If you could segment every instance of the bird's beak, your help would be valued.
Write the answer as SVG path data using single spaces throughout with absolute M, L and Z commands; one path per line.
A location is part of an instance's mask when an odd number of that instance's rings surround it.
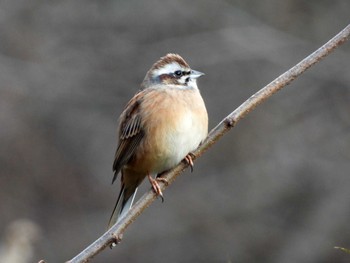
M 196 79 L 203 75 L 206 75 L 203 73 L 195 70 L 191 70 L 190 76 L 192 79 Z

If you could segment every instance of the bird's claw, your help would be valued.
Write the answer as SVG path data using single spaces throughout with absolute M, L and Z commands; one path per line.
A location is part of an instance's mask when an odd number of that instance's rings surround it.
M 148 175 L 148 178 L 150 182 L 153 189 L 157 196 L 160 196 L 162 200 L 163 203 L 164 201 L 164 199 L 163 194 L 159 185 L 158 182 L 162 182 L 166 185 L 168 185 L 168 181 L 164 178 L 158 177 L 155 179 L 150 175 Z
M 186 155 L 184 159 L 186 163 L 190 166 L 191 172 L 193 172 L 194 162 L 193 164 L 193 159 L 192 159 L 194 156 L 194 154 L 190 153 Z

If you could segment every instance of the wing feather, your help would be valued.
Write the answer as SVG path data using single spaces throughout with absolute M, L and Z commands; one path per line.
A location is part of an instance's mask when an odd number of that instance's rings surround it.
M 132 157 L 136 149 L 144 136 L 144 132 L 141 125 L 142 119 L 139 110 L 141 101 L 140 97 L 142 92 L 140 92 L 133 97 L 129 102 L 126 108 L 122 114 L 120 118 L 119 133 L 119 141 L 117 149 L 115 155 L 113 166 L 114 175 L 112 183 L 116 180 L 118 174 L 121 169 Z

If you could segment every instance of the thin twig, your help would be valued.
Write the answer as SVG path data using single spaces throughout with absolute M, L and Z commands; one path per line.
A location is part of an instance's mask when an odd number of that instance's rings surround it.
M 213 129 L 205 140 L 193 153 L 195 159 L 199 157 L 233 127 L 244 117 L 257 106 L 263 102 L 272 95 L 287 85 L 313 65 L 332 52 L 336 48 L 348 40 L 350 33 L 350 24 L 338 34 L 320 48 L 283 74 L 253 95 L 234 111 L 230 114 Z M 87 262 L 94 256 L 111 244 L 120 242 L 123 234 L 127 228 L 156 198 L 154 191 L 149 189 L 121 220 L 94 242 L 79 254 L 68 262 L 73 263 Z M 163 175 L 170 185 L 188 165 L 184 161 L 170 171 Z M 167 186 L 160 182 L 161 191 L 164 191 Z

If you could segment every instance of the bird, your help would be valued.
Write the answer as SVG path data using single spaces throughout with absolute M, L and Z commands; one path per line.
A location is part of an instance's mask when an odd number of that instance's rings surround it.
M 127 104 L 119 118 L 118 135 L 118 142 L 113 165 L 114 174 L 112 184 L 121 172 L 121 188 L 108 225 L 108 230 L 125 215 L 132 206 L 138 187 L 147 176 L 157 196 L 163 197 L 158 181 L 167 182 L 160 175 L 175 166 L 183 160 L 187 162 L 193 170 L 192 151 L 196 149 L 206 137 L 208 133 L 208 116 L 206 107 L 197 85 L 197 81 L 204 73 L 191 69 L 185 60 L 178 54 L 169 53 L 161 58 L 150 68 L 141 84 L 141 88 Z

